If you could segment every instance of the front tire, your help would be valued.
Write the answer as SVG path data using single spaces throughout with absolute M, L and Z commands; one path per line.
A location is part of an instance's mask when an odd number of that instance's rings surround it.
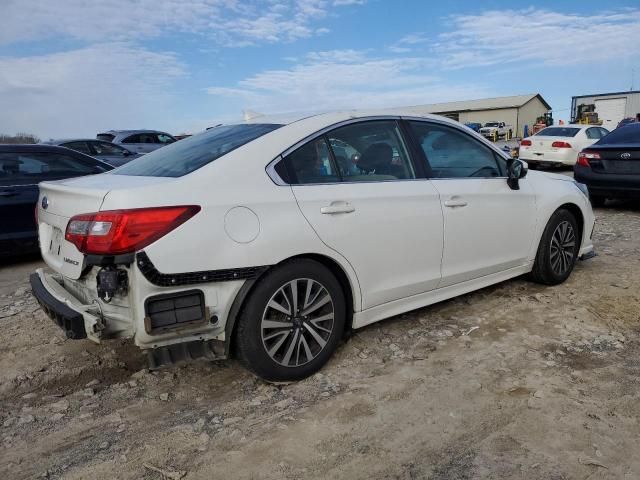
M 531 279 L 536 282 L 547 285 L 556 285 L 564 282 L 571 274 L 578 256 L 581 240 L 577 221 L 574 215 L 566 209 L 559 209 L 552 215 L 543 233 L 539 246 L 531 275 Z
M 238 355 L 243 364 L 257 375 L 267 381 L 282 382 L 299 380 L 308 377 L 320 369 L 330 358 L 342 336 L 346 318 L 346 307 L 345 296 L 340 284 L 333 274 L 321 263 L 308 259 L 299 259 L 290 261 L 274 269 L 258 282 L 251 293 L 239 317 L 236 341 Z

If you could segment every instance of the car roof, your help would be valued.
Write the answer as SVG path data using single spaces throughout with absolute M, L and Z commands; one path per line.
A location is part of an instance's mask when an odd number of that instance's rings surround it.
M 0 145 L 0 153 L 19 153 L 38 152 L 51 153 L 55 152 L 62 153 L 67 153 L 71 151 L 75 153 L 79 153 L 64 147 L 54 145 L 46 144 L 40 143 L 42 144 L 4 144 Z
M 92 138 L 64 138 L 62 139 L 51 139 L 46 141 L 40 142 L 40 144 L 47 145 L 59 145 L 64 143 L 77 142 L 101 142 L 110 143 L 100 139 Z
M 273 124 L 290 125 L 304 123 L 302 124 L 317 125 L 321 128 L 352 119 L 382 117 L 396 117 L 415 118 L 432 119 L 440 121 L 446 121 L 453 124 L 460 125 L 459 123 L 446 117 L 438 115 L 417 113 L 409 109 L 397 108 L 388 109 L 372 109 L 344 110 L 303 115 L 304 114 L 287 114 L 265 115 L 257 116 L 247 121 L 235 123 L 258 124 Z
M 107 134 L 122 134 L 143 133 L 160 133 L 170 135 L 167 132 L 156 130 L 137 129 L 139 130 L 111 130 L 105 131 L 98 133 L 98 135 Z
M 263 116 L 255 117 L 247 121 L 231 123 L 228 125 L 257 124 L 279 124 L 283 126 L 270 132 L 266 135 L 260 137 L 228 154 L 229 158 L 235 157 L 255 148 L 263 155 L 275 157 L 290 149 L 294 145 L 322 131 L 338 127 L 346 122 L 357 121 L 365 121 L 385 119 L 428 120 L 451 126 L 458 129 L 464 129 L 465 133 L 477 137 L 480 141 L 486 142 L 480 135 L 459 122 L 443 116 L 433 114 L 419 113 L 406 108 L 395 108 L 393 109 L 349 110 L 329 112 L 307 116 L 300 119 L 289 121 L 283 121 L 279 116 Z M 491 147 L 502 156 L 507 155 L 499 149 Z

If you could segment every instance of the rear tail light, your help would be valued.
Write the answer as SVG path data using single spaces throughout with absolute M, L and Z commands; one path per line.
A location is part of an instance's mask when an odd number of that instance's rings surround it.
M 551 146 L 554 148 L 572 148 L 570 144 L 566 142 L 562 141 L 554 141 Z
M 587 150 L 588 151 L 583 151 L 579 153 L 577 163 L 578 165 L 586 167 L 590 167 L 589 159 L 590 160 L 594 160 L 592 159 L 598 160 L 602 157 L 596 152 L 592 152 Z
M 522 146 L 531 146 L 532 144 L 533 143 L 529 140 L 525 140 L 527 139 L 523 140 L 522 140 L 520 144 Z
M 78 215 L 71 218 L 66 228 L 65 239 L 75 245 L 79 251 L 88 254 L 113 255 L 134 252 L 150 244 L 176 228 L 200 211 L 200 206 L 169 206 L 163 207 L 105 211 Z

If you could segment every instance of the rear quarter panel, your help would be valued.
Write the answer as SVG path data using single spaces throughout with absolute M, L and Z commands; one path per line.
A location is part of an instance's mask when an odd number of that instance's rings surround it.
M 187 222 L 144 249 L 156 268 L 163 273 L 178 273 L 246 267 L 275 265 L 291 257 L 310 253 L 323 255 L 337 261 L 350 280 L 354 297 L 354 307 L 357 311 L 361 307 L 359 285 L 354 271 L 345 259 L 322 242 L 300 212 L 290 186 L 276 186 L 264 171 L 271 158 L 263 159 L 256 167 L 236 168 L 232 153 L 186 176 L 174 179 L 167 185 L 148 186 L 109 191 L 100 210 L 148 207 L 166 205 L 199 205 L 203 209 Z M 251 230 L 255 234 L 239 240 L 233 238 L 233 228 Z M 239 225 L 229 218 L 239 211 L 243 214 L 238 218 L 247 218 L 247 225 Z

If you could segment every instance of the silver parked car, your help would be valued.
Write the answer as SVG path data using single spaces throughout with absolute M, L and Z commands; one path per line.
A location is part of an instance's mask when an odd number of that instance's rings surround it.
M 97 134 L 96 139 L 107 141 L 116 144 L 121 144 L 128 149 L 141 154 L 148 153 L 162 147 L 177 141 L 174 137 L 164 132 L 152 130 L 111 130 Z
M 98 159 L 114 167 L 120 166 L 142 155 L 121 146 L 107 141 L 92 139 L 58 139 L 41 142 L 44 144 L 62 146 L 93 157 Z

